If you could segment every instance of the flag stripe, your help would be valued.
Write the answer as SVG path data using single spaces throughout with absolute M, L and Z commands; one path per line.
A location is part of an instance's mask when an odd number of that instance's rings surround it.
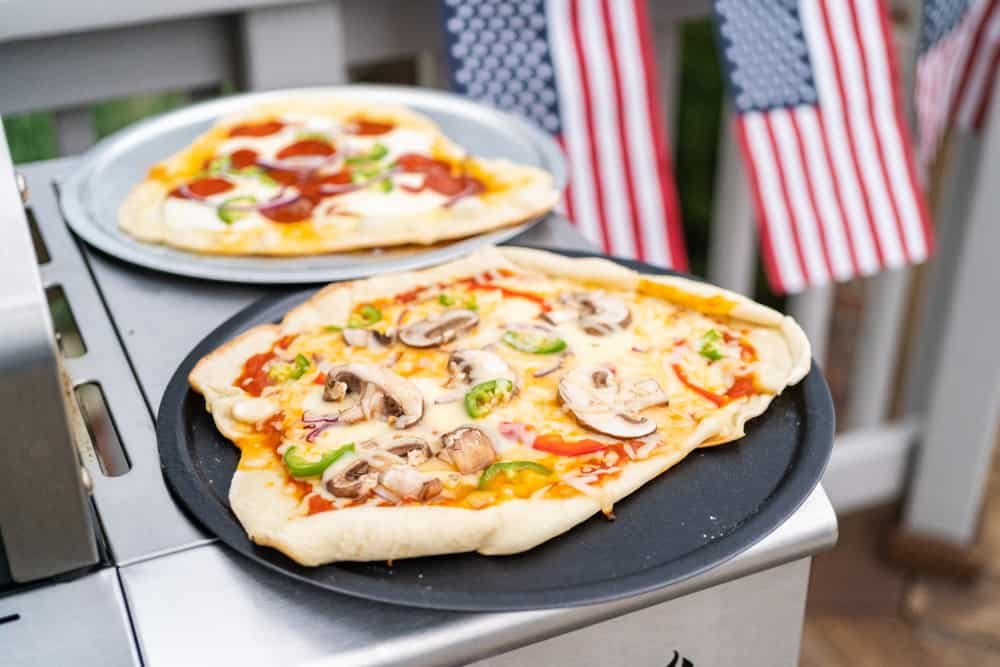
M 592 180 L 593 153 L 588 140 L 581 82 L 572 38 L 568 3 L 573 0 L 548 0 L 546 8 L 550 20 L 548 26 L 555 73 L 561 103 L 561 118 L 563 129 L 563 138 L 568 156 L 568 164 L 571 174 L 569 191 L 572 201 L 570 209 L 574 215 L 570 218 L 579 225 L 585 237 L 600 245 L 604 242 L 604 235 L 598 217 L 598 206 Z
M 828 32 L 824 25 L 826 21 L 819 4 L 821 0 L 804 0 L 802 5 L 803 26 L 811 52 L 816 54 L 813 60 L 815 80 L 820 98 L 823 102 L 823 110 L 817 116 L 827 151 L 831 158 L 831 173 L 837 175 L 838 191 L 845 208 L 846 220 L 853 239 L 861 275 L 867 275 L 877 271 L 884 261 L 874 230 L 871 209 L 857 166 L 856 154 L 843 105 L 843 85 L 837 70 L 837 62 L 830 53 L 831 45 L 827 40 Z
M 769 224 L 765 224 L 762 218 L 767 210 L 764 204 L 763 191 L 760 174 L 755 155 L 751 148 L 748 126 L 756 115 L 752 113 L 742 114 L 734 120 L 736 132 L 745 161 L 753 166 L 748 172 L 750 183 L 750 190 L 758 216 L 758 221 L 764 258 L 765 269 L 770 283 L 779 292 L 789 291 L 786 283 L 779 268 Z
M 895 224 L 893 206 L 880 171 L 881 164 L 873 128 L 867 114 L 870 102 L 864 80 L 864 70 L 860 60 L 849 14 L 851 2 L 834 2 L 822 0 L 830 29 L 830 38 L 835 44 L 832 52 L 843 82 L 843 95 L 852 141 L 856 149 L 855 160 L 861 175 L 862 186 L 869 198 L 873 227 L 883 258 L 883 266 L 895 267 L 902 264 L 904 256 Z
M 610 4 L 611 22 L 619 28 L 620 38 L 615 39 L 620 58 L 620 73 L 623 79 L 624 99 L 622 106 L 628 136 L 627 149 L 637 174 L 644 176 L 633 181 L 637 199 L 639 225 L 647 261 L 663 265 L 678 266 L 678 258 L 673 256 L 667 239 L 674 234 L 665 215 L 660 180 L 650 176 L 659 173 L 659 166 L 656 161 L 656 149 L 647 111 L 649 105 L 637 30 L 636 3 L 615 1 Z
M 828 283 L 832 272 L 818 230 L 818 225 L 810 200 L 811 194 L 805 181 L 803 165 L 799 161 L 800 154 L 788 110 L 782 109 L 769 114 L 768 123 L 770 139 L 780 170 L 780 179 L 786 204 L 793 217 L 792 231 L 803 273 L 809 277 L 809 284 L 814 286 Z
M 873 101 L 872 110 L 880 143 L 883 169 L 896 205 L 896 221 L 905 248 L 907 262 L 920 262 L 928 257 L 929 219 L 926 209 L 921 206 L 920 186 L 913 168 L 912 155 L 904 148 L 909 144 L 906 125 L 902 117 L 902 110 L 894 49 L 879 46 L 893 44 L 886 13 L 876 0 L 858 0 L 860 13 L 856 18 L 860 26 L 862 51 L 868 53 L 870 94 Z
M 831 242 L 828 238 L 829 231 L 822 221 L 814 180 L 809 166 L 805 143 L 797 117 L 799 113 L 798 109 L 788 113 L 789 128 L 794 142 L 794 148 L 796 155 L 796 168 L 801 176 L 802 183 L 804 187 L 808 209 L 807 214 L 817 237 L 820 243 L 826 271 L 825 283 L 838 274 L 834 266 L 831 253 Z
M 971 127 L 979 132 L 984 128 L 985 116 L 991 101 L 991 96 L 990 91 L 985 90 L 980 95 L 976 106 L 976 110 L 972 118 Z M 995 82 L 998 69 L 998 63 L 1000 63 L 1000 43 L 994 45 L 988 73 L 986 79 L 988 82 Z M 986 85 L 992 88 L 992 83 Z
M 628 198 L 628 189 L 625 182 L 625 163 L 623 147 L 619 138 L 619 123 L 616 111 L 614 78 L 610 67 L 607 35 L 614 27 L 606 25 L 597 2 L 580 2 L 580 37 L 588 46 L 582 51 L 587 61 L 585 68 L 590 85 L 592 107 L 590 107 L 596 133 L 597 153 L 600 157 L 596 166 L 601 176 L 601 185 L 603 190 L 605 218 L 611 238 L 611 250 L 614 254 L 632 257 L 641 256 L 641 251 L 637 248 L 632 231 L 633 216 L 630 210 Z
M 961 67 L 961 74 L 946 100 L 945 122 L 951 122 L 955 117 L 959 101 L 965 93 L 976 62 L 976 55 L 980 50 L 983 36 L 989 21 L 989 17 L 996 5 L 993 0 L 989 2 L 982 2 L 974 6 L 965 19 L 975 26 L 972 40 L 965 43 L 965 48 L 962 52 L 962 56 L 957 60 L 956 65 Z
M 992 69 L 1000 35 L 1000 12 L 994 11 L 995 5 L 992 5 L 984 25 L 988 24 L 985 29 L 985 41 L 979 45 L 980 50 L 974 62 L 969 65 L 970 76 L 961 98 L 957 104 L 957 113 L 955 121 L 959 126 L 967 128 L 977 128 L 976 117 L 984 99 L 988 97 L 988 92 L 993 81 Z
M 579 3 L 574 0 L 569 0 L 568 15 L 574 53 L 578 70 L 580 74 L 579 78 L 582 95 L 582 107 L 586 132 L 586 140 L 590 155 L 586 165 L 592 173 L 600 169 L 603 157 L 600 153 L 596 133 L 593 111 L 593 99 L 586 59 L 584 55 L 582 44 L 580 16 L 578 10 Z M 596 196 L 596 212 L 601 235 L 602 246 L 614 250 L 609 230 L 603 179 L 588 177 Z
M 651 32 L 651 23 L 645 0 L 635 0 L 633 5 L 635 12 L 635 23 L 639 37 L 640 51 L 644 75 L 646 103 L 644 107 L 648 115 L 648 124 L 652 128 L 653 146 L 656 158 L 656 174 L 659 181 L 658 202 L 661 210 L 665 212 L 665 222 L 669 229 L 667 236 L 672 266 L 683 271 L 689 268 L 680 224 L 681 214 L 678 197 L 673 182 L 669 176 L 673 173 L 670 153 L 665 131 L 666 114 L 661 106 L 657 91 L 658 78 L 656 65 L 653 60 L 654 44 Z
M 833 274 L 837 280 L 846 280 L 860 272 L 850 235 L 850 227 L 845 224 L 844 206 L 840 198 L 836 172 L 832 171 L 832 159 L 826 146 L 822 127 L 817 118 L 820 112 L 811 107 L 804 107 L 795 110 L 791 117 L 798 137 L 804 148 L 803 162 L 806 166 L 817 204 L 818 215 L 830 255 Z
M 760 187 L 760 198 L 764 205 L 760 212 L 766 220 L 778 272 L 781 277 L 781 283 L 787 291 L 798 291 L 808 284 L 802 266 L 801 254 L 794 236 L 792 224 L 783 191 L 780 170 L 773 153 L 766 114 L 752 112 L 744 115 L 744 125 L 748 139 L 749 149 L 755 164 Z

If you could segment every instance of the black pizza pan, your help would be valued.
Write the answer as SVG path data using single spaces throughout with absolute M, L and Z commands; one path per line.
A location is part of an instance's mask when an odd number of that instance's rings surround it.
M 628 597 L 677 583 L 723 563 L 761 540 L 793 513 L 818 484 L 831 452 L 835 417 L 828 387 L 815 364 L 801 383 L 787 389 L 764 414 L 750 421 L 745 438 L 730 444 L 695 451 L 682 462 L 616 504 L 613 522 L 600 513 L 564 534 L 522 554 L 489 557 L 473 553 L 368 563 L 338 563 L 313 568 L 301 566 L 275 550 L 253 544 L 230 509 L 227 492 L 238 461 L 238 450 L 217 431 L 201 397 L 188 387 L 187 376 L 196 361 L 239 333 L 258 324 L 275 322 L 314 292 L 309 290 L 263 299 L 240 312 L 203 339 L 176 370 L 159 407 L 157 431 L 162 470 L 174 498 L 201 525 L 234 550 L 268 568 L 306 584 L 369 600 L 433 609 L 496 612 L 586 605 Z M 664 274 L 670 272 L 638 262 L 616 259 L 618 263 L 645 273 Z M 571 256 L 598 256 L 566 252 Z

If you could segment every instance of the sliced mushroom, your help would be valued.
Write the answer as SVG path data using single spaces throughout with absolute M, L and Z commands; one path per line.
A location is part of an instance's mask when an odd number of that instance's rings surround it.
M 617 330 L 626 328 L 631 323 L 631 313 L 623 299 L 600 292 L 588 292 L 578 297 L 581 308 L 580 326 L 587 333 L 593 335 L 607 335 L 613 333 Z
M 380 418 L 401 429 L 417 423 L 422 418 L 424 410 L 423 397 L 416 385 L 387 369 L 378 366 L 362 364 L 347 364 L 331 368 L 328 372 L 323 394 L 324 401 L 336 402 L 355 397 L 355 403 L 339 414 L 339 422 L 351 423 L 365 419 Z
M 392 492 L 404 498 L 411 498 L 422 502 L 430 499 L 441 493 L 443 487 L 441 482 L 437 477 L 423 473 L 409 466 L 401 465 L 391 467 L 382 473 L 380 477 L 380 483 Z
M 558 391 L 564 406 L 581 424 L 607 435 L 619 438 L 639 438 L 654 432 L 657 426 L 653 420 L 640 414 L 642 409 L 668 403 L 667 396 L 654 378 L 630 379 L 620 382 L 609 369 L 598 366 L 578 368 L 566 374 L 560 381 Z
M 406 326 L 399 333 L 399 340 L 410 347 L 425 348 L 448 343 L 478 324 L 479 318 L 473 311 L 464 309 L 454 309 L 433 317 L 421 320 Z
M 391 441 L 386 444 L 385 450 L 390 453 L 400 458 L 412 466 L 420 465 L 430 459 L 434 455 L 428 442 L 422 438 L 416 437 L 406 437 L 400 439 Z
M 392 343 L 394 336 L 390 333 L 384 333 L 378 330 L 370 329 L 347 328 L 343 330 L 342 335 L 344 340 L 349 346 L 373 348 L 386 347 Z
M 511 367 L 502 357 L 491 351 L 479 349 L 470 349 L 453 352 L 449 358 L 448 369 L 454 379 L 464 386 L 473 386 L 494 379 L 507 379 L 516 387 L 516 375 Z
M 565 307 L 551 310 L 541 316 L 554 325 L 577 319 L 580 326 L 587 334 L 600 336 L 608 335 L 631 324 L 631 314 L 625 301 L 617 296 L 609 295 L 601 291 L 573 292 L 562 297 L 561 300 Z
M 484 469 L 496 461 L 496 452 L 489 436 L 479 428 L 472 426 L 463 426 L 442 436 L 441 441 L 444 446 L 438 457 L 452 464 L 462 474 L 474 473 Z
M 345 467 L 326 482 L 326 489 L 336 497 L 349 498 L 359 498 L 367 496 L 378 483 L 378 475 L 365 460 L 359 459 Z

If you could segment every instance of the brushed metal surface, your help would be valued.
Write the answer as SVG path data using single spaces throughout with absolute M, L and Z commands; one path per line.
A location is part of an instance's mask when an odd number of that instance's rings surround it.
M 506 241 L 529 228 L 535 221 L 469 238 L 425 247 L 417 246 L 288 258 L 206 256 L 137 241 L 118 229 L 117 210 L 130 189 L 143 178 L 151 165 L 184 148 L 220 116 L 284 95 L 341 92 L 372 101 L 406 105 L 433 118 L 451 138 L 477 156 L 500 157 L 545 169 L 552 174 L 557 187 L 561 189 L 567 180 L 562 153 L 553 138 L 522 120 L 445 92 L 406 87 L 366 85 L 303 89 L 236 95 L 189 107 L 139 123 L 100 142 L 79 161 L 61 187 L 61 203 L 68 223 L 79 236 L 102 251 L 135 264 L 180 275 L 243 283 L 301 283 L 330 281 L 427 266 L 451 259 L 484 245 Z
M 465 613 L 424 610 L 374 603 L 309 588 L 253 564 L 215 543 L 122 567 L 121 574 L 145 662 L 150 665 L 201 664 L 237 664 L 244 665 L 295 664 L 350 665 L 354 667 L 414 667 L 464 664 L 674 599 L 671 615 L 694 614 L 684 596 L 805 558 L 835 543 L 837 521 L 823 490 L 819 486 L 797 512 L 777 530 L 750 549 L 721 566 L 677 585 L 613 603 L 565 609 L 504 613 Z M 793 596 L 766 595 L 766 588 L 752 586 L 736 594 L 749 595 L 764 616 L 769 606 L 793 605 L 798 620 L 781 628 L 786 641 L 798 641 L 804 585 Z M 762 661 L 746 663 L 772 666 L 787 663 Z M 694 645 L 715 638 L 694 638 Z M 746 598 L 730 604 L 747 606 Z M 724 664 L 710 661 L 704 665 Z
M 0 598 L 0 619 L 11 619 L 0 623 L 0 663 L 6 667 L 66 666 L 93 667 L 138 667 L 140 662 L 117 571 L 113 568 L 107 568 L 67 582 L 47 584 L 38 588 Z
M 27 582 L 97 563 L 99 557 L 91 511 L 80 477 L 78 459 L 67 416 L 66 394 L 60 375 L 59 352 L 22 201 L 22 193 L 29 190 L 22 177 L 16 179 L 6 143 L 0 139 L 0 265 L 3 269 L 0 284 L 0 379 L 0 420 L 4 425 L 3 443 L 0 447 L 0 534 L 12 577 L 17 582 Z M 44 473 L 45 493 L 39 494 L 39 472 Z

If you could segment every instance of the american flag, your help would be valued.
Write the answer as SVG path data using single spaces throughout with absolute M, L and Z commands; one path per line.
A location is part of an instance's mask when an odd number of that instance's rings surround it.
M 562 206 L 584 235 L 610 253 L 682 269 L 687 268 L 678 205 L 667 148 L 665 120 L 657 94 L 655 61 L 644 0 L 443 0 L 443 14 L 453 86 L 459 92 L 531 120 L 557 137 L 567 155 L 570 178 Z
M 925 173 L 934 159 L 944 135 L 952 124 L 967 130 L 978 131 L 982 126 L 996 77 L 1000 50 L 1000 13 L 997 0 L 925 0 L 917 63 L 915 89 L 916 116 L 918 133 L 918 156 Z
M 932 240 L 925 204 L 919 188 L 897 88 L 896 70 L 886 10 L 877 0 L 714 0 L 720 45 L 732 99 L 738 112 L 737 127 L 748 168 L 762 239 L 765 266 L 774 290 L 793 293 L 804 289 L 926 259 Z

